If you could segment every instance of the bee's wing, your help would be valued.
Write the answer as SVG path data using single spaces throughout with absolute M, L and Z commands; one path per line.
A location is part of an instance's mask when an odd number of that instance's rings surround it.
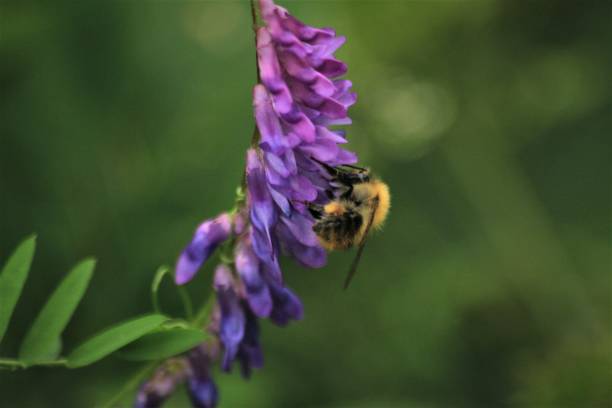
M 344 283 L 344 289 L 346 290 L 348 287 L 355 274 L 361 257 L 363 252 L 370 228 L 371 228 L 378 205 L 379 201 L 378 196 L 375 196 L 373 204 L 371 214 L 368 221 L 367 225 L 358 247 L 357 253 L 352 263 L 347 276 Z

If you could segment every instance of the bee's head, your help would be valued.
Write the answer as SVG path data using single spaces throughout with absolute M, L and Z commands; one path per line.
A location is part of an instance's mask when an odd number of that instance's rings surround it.
M 370 175 L 368 171 L 362 172 L 339 172 L 336 177 L 342 184 L 352 186 L 356 185 L 370 182 Z
M 370 181 L 370 173 L 369 169 L 348 164 L 344 164 L 336 166 L 331 166 L 312 157 L 310 158 L 323 167 L 329 175 L 333 178 L 346 185 L 351 185 L 355 184 L 366 183 Z

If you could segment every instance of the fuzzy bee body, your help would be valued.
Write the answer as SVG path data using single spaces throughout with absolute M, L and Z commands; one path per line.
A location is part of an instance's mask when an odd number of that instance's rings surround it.
M 319 238 L 322 245 L 328 250 L 339 249 L 347 249 L 353 246 L 364 224 L 363 217 L 353 206 L 350 202 L 341 203 L 333 202 L 326 205 L 320 219 L 315 222 L 313 229 Z
M 329 191 L 330 200 L 325 206 L 310 204 L 309 209 L 315 220 L 313 229 L 323 247 L 329 250 L 344 250 L 356 246 L 360 246 L 357 254 L 345 283 L 345 289 L 355 273 L 367 236 L 372 228 L 377 229 L 381 227 L 387 216 L 390 206 L 390 195 L 388 186 L 383 182 L 377 179 L 371 179 L 369 170 L 352 166 L 331 167 L 322 164 L 332 178 L 332 183 L 338 186 L 336 191 Z

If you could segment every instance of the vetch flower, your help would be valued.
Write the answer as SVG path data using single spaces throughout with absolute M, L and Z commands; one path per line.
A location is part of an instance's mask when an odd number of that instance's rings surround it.
M 176 264 L 175 282 L 180 285 L 184 284 L 191 280 L 197 271 L 217 247 L 229 237 L 231 230 L 231 219 L 228 214 L 224 213 L 213 219 L 203 222 L 197 229 L 190 244 L 184 249 Z
M 261 273 L 261 263 L 253 251 L 250 245 L 249 239 L 247 236 L 243 241 L 239 243 L 236 250 L 235 261 L 236 270 L 245 287 L 246 297 L 247 303 L 254 314 L 259 317 L 268 317 L 272 309 L 272 299 L 268 285 Z
M 250 377 L 251 372 L 253 368 L 261 368 L 263 365 L 263 353 L 259 341 L 259 325 L 256 317 L 247 308 L 246 313 L 245 333 L 236 358 L 240 361 L 242 375 L 246 378 Z
M 279 261 L 283 253 L 307 268 L 319 268 L 326 264 L 326 254 L 312 228 L 314 220 L 308 210 L 308 203 L 325 204 L 335 188 L 325 167 L 356 163 L 357 155 L 341 147 L 346 143 L 345 133 L 334 126 L 352 123 L 346 111 L 357 100 L 350 81 L 338 78 L 347 72 L 347 65 L 335 58 L 334 53 L 346 40 L 329 28 L 316 28 L 305 25 L 271 0 L 257 0 L 264 25 L 256 30 L 258 71 L 260 82 L 253 88 L 253 105 L 257 136 L 247 151 L 244 182 L 234 209 L 200 225 L 191 242 L 181 254 L 177 262 L 175 279 L 178 285 L 188 282 L 219 245 L 227 241 L 222 249 L 221 264 L 215 268 L 213 287 L 217 299 L 207 328 L 214 338 L 189 354 L 190 369 L 186 375 L 188 390 L 193 406 L 211 408 L 217 404 L 218 392 L 210 374 L 212 364 L 220 354 L 221 370 L 230 371 L 234 362 L 238 361 L 243 377 L 249 377 L 254 369 L 262 367 L 264 362 L 259 335 L 259 319 L 266 318 L 281 327 L 303 318 L 304 308 L 298 296 L 286 286 Z M 162 401 L 175 383 L 158 380 L 158 394 L 148 392 Z
M 253 307 L 244 299 L 249 296 L 239 289 L 238 284 L 227 266 L 221 265 L 216 268 L 214 286 L 218 300 L 217 304 L 218 322 L 212 329 L 216 332 L 224 349 L 224 353 L 220 367 L 225 371 L 229 371 L 234 360 L 239 360 L 244 377 L 249 377 L 252 368 L 260 368 L 263 364 L 263 355 L 259 342 L 259 329 L 257 319 L 253 311 Z M 270 298 L 268 309 L 272 309 L 272 298 Z M 268 290 L 267 284 L 262 282 L 262 287 Z M 254 255 L 249 255 L 255 259 Z
M 165 361 L 155 372 L 151 379 L 141 385 L 134 404 L 135 408 L 155 408 L 160 407 L 173 392 L 178 385 L 185 381 L 189 373 L 189 367 L 184 359 L 173 358 Z
M 208 348 L 201 346 L 191 351 L 188 359 L 191 367 L 191 372 L 187 382 L 187 386 L 188 394 L 193 406 L 197 408 L 212 408 L 216 406 L 218 401 L 218 391 L 216 385 L 212 379 L 210 373 L 212 358 L 215 353 Z
M 244 336 L 245 316 L 241 302 L 237 292 L 231 270 L 226 265 L 221 265 L 216 268 L 214 280 L 214 287 L 217 294 L 218 303 L 221 315 L 219 329 L 219 337 L 225 349 L 222 364 L 222 368 L 227 371 L 238 352 L 238 348 Z
M 188 392 L 192 405 L 197 408 L 212 408 L 217 405 L 218 397 L 218 392 L 215 383 L 210 378 L 202 379 L 193 377 L 188 379 Z

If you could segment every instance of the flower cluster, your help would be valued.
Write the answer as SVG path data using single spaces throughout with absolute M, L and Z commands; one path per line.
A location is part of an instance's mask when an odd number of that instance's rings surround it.
M 229 251 L 229 260 L 215 268 L 214 286 L 217 301 L 208 330 L 215 335 L 215 342 L 222 350 L 221 369 L 229 372 L 234 361 L 238 361 L 243 375 L 247 378 L 253 369 L 263 366 L 263 355 L 259 342 L 258 318 L 268 318 L 278 326 L 303 317 L 303 307 L 298 297 L 284 283 L 279 263 L 279 255 L 286 254 L 305 267 L 320 268 L 326 263 L 326 254 L 312 228 L 314 221 L 308 211 L 306 203 L 323 203 L 328 199 L 326 193 L 331 189 L 329 176 L 320 163 L 332 166 L 356 163 L 356 155 L 340 147 L 346 140 L 343 133 L 330 127 L 350 123 L 346 109 L 356 101 L 349 80 L 336 79 L 346 73 L 348 67 L 332 55 L 346 40 L 328 28 L 315 28 L 305 25 L 271 0 L 259 0 L 260 15 L 264 25 L 257 30 L 257 51 L 260 82 L 253 90 L 254 112 L 259 137 L 257 143 L 247 151 L 245 175 L 246 201 L 231 213 L 224 213 L 198 227 L 192 240 L 179 257 L 176 267 L 176 284 L 186 284 L 220 244 Z M 201 347 L 179 374 L 168 375 L 163 368 L 142 388 L 138 400 L 160 401 L 174 389 L 176 383 L 188 379 L 190 396 L 196 407 L 215 407 L 217 391 L 208 374 L 219 347 Z M 155 406 L 138 402 L 137 407 Z

